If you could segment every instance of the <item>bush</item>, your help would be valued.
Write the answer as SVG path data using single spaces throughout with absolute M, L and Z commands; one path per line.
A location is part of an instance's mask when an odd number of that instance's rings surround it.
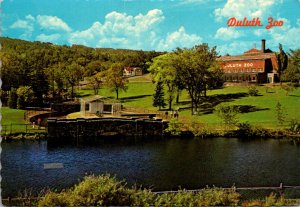
M 207 188 L 198 192 L 194 192 L 183 190 L 181 190 L 177 193 L 167 193 L 159 194 L 155 193 L 150 190 L 134 187 L 128 188 L 124 182 L 117 181 L 116 178 L 109 175 L 103 175 L 101 176 L 88 176 L 84 178 L 84 180 L 73 188 L 65 190 L 60 193 L 49 191 L 38 201 L 38 206 L 154 206 L 205 206 L 218 205 L 233 206 L 238 204 L 240 195 L 232 189 L 227 190 L 219 188 Z
M 251 125 L 247 122 L 245 123 L 239 123 L 238 126 L 237 134 L 240 138 L 241 136 L 244 137 L 251 137 L 255 135 L 255 131 Z
M 259 92 L 257 88 L 255 87 L 257 86 L 252 86 L 248 87 L 248 94 L 251 96 L 258 96 L 258 92 Z
M 190 126 L 189 127 L 189 131 L 191 131 L 195 137 L 200 137 L 204 138 L 209 137 L 216 137 L 221 135 L 214 129 L 212 129 L 207 126 L 206 125 L 193 122 L 192 122 Z
M 174 136 L 180 136 L 181 134 L 182 129 L 183 125 L 183 124 L 178 121 L 177 119 L 173 118 L 169 121 L 168 126 L 169 127 L 165 129 L 165 132 L 169 133 Z
M 230 126 L 237 124 L 238 120 L 237 116 L 239 112 L 239 108 L 233 105 L 223 104 L 219 104 L 215 109 L 215 111 L 218 117 L 219 117 L 224 121 L 225 125 Z
M 298 120 L 294 119 L 293 118 L 290 122 L 289 127 L 289 131 L 293 133 L 300 133 L 300 122 Z

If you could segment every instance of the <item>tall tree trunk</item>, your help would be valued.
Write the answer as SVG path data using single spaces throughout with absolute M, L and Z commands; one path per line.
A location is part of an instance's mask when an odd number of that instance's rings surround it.
M 169 110 L 173 109 L 172 108 L 172 99 L 173 98 L 169 97 Z
M 192 102 L 191 109 L 192 115 L 194 115 L 194 102 L 192 98 Z
M 117 100 L 119 97 L 119 91 L 117 87 L 116 90 Z
M 180 103 L 179 102 L 179 95 L 180 91 L 178 89 L 176 97 L 176 104 Z
M 72 101 L 74 97 L 74 87 L 75 86 L 71 85 L 71 97 Z

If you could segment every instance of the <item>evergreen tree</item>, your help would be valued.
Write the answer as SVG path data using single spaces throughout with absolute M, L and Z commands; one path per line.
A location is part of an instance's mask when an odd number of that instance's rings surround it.
M 284 112 L 283 113 L 283 108 L 280 102 L 277 102 L 276 107 L 276 117 L 279 125 L 282 125 L 284 123 L 285 119 Z
M 17 93 L 15 88 L 11 88 L 8 99 L 8 107 L 14 109 L 17 107 Z
M 167 105 L 166 104 L 164 100 L 164 96 L 163 85 L 161 80 L 159 80 L 156 85 L 155 94 L 153 96 L 153 106 L 155 107 L 159 107 L 159 111 L 160 110 L 162 106 L 163 108 Z
M 282 82 L 282 78 L 281 77 L 286 68 L 287 68 L 288 64 L 288 56 L 284 51 L 281 44 L 279 44 L 279 49 L 280 51 L 277 55 L 276 53 L 277 58 L 278 68 L 278 74 L 280 82 L 280 83 Z

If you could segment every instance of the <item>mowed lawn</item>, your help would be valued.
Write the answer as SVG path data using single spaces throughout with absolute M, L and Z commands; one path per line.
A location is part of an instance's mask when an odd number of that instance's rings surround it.
M 248 96 L 248 86 L 230 86 L 220 89 L 208 91 L 208 97 L 202 100 L 198 115 L 191 115 L 191 103 L 186 91 L 183 91 L 180 97 L 180 104 L 173 104 L 173 109 L 180 109 L 179 119 L 186 121 L 201 123 L 210 125 L 219 124 L 223 121 L 216 116 L 214 109 L 218 104 L 226 102 L 231 105 L 238 105 L 243 110 L 238 116 L 239 122 L 248 122 L 251 124 L 268 128 L 275 128 L 280 127 L 277 120 L 276 106 L 278 102 L 282 105 L 283 112 L 285 116 L 285 121 L 284 126 L 288 126 L 291 119 L 296 119 L 300 120 L 300 88 L 298 88 L 286 95 L 286 91 L 279 86 L 275 86 L 271 88 L 266 88 L 266 86 L 256 86 L 259 91 L 259 96 Z M 119 98 L 125 107 L 140 109 L 146 109 L 152 111 L 157 111 L 158 107 L 152 107 L 153 95 L 155 88 L 155 84 L 148 82 L 130 82 L 128 85 L 128 91 L 119 93 Z M 100 90 L 99 95 L 108 96 L 114 98 L 116 97 L 115 93 L 106 88 Z M 92 90 L 81 90 L 78 94 L 82 96 L 94 94 Z
M 24 124 L 28 124 L 24 119 L 24 110 L 15 109 L 11 109 L 7 107 L 1 107 L 1 120 L 2 132 L 9 131 L 12 124 L 12 131 L 15 132 L 21 132 L 25 131 L 26 127 Z

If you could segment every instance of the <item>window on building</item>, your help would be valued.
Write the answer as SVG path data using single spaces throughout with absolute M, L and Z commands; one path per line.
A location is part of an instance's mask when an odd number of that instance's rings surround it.
M 112 105 L 110 104 L 104 104 L 103 109 L 104 113 L 108 113 L 112 111 Z
M 256 72 L 256 69 L 254 68 L 253 67 L 252 72 Z

